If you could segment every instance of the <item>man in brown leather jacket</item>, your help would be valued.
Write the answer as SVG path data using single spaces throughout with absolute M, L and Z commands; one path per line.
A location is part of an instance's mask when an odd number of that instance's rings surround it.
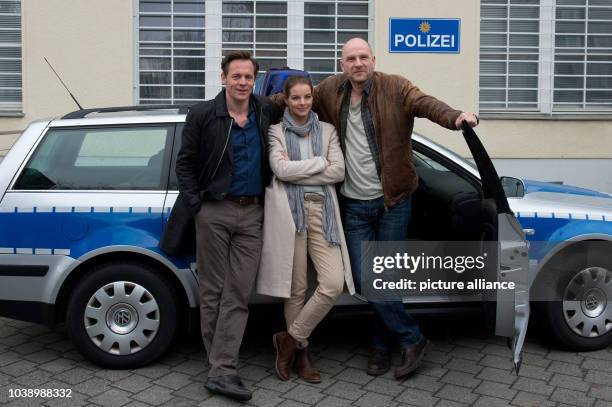
M 415 117 L 423 117 L 451 130 L 458 130 L 464 119 L 473 127 L 479 122 L 475 114 L 456 110 L 439 100 L 424 93 L 404 77 L 374 71 L 375 59 L 368 42 L 355 37 L 343 45 L 341 63 L 343 73 L 325 79 L 314 90 L 314 108 L 321 120 L 334 124 L 338 132 L 346 162 L 346 178 L 340 189 L 340 201 L 343 208 L 343 222 L 356 290 L 361 292 L 361 241 L 404 241 L 410 218 L 410 198 L 419 183 L 413 163 L 411 137 Z M 429 343 L 420 331 L 418 324 L 405 310 L 402 302 L 371 302 L 376 314 L 372 354 L 368 362 L 367 373 L 373 375 L 382 375 L 390 369 L 390 354 L 391 340 L 398 340 L 402 348 L 402 363 L 395 371 L 395 377 L 401 379 L 416 369 Z

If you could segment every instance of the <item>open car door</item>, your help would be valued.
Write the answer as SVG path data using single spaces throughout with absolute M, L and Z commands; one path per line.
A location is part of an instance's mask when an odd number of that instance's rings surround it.
M 521 227 L 510 208 L 501 183 L 493 164 L 481 142 L 472 128 L 464 121 L 462 125 L 463 134 L 471 152 L 480 174 L 483 193 L 483 205 L 494 205 L 497 215 L 498 264 L 497 277 L 498 281 L 509 282 L 514 282 L 515 290 L 498 290 L 496 294 L 496 320 L 495 331 L 496 335 L 507 337 L 513 354 L 513 360 L 517 374 L 521 364 L 522 351 L 528 323 L 530 310 L 529 305 L 529 261 L 528 252 L 529 246 Z

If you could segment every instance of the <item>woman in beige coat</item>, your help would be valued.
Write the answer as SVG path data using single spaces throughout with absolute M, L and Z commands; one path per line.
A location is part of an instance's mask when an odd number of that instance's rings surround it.
M 286 108 L 282 123 L 270 127 L 269 138 L 269 153 L 270 165 L 274 175 L 271 185 L 266 190 L 262 257 L 256 286 L 258 293 L 285 298 L 284 311 L 288 331 L 275 334 L 273 340 L 277 352 L 276 369 L 278 376 L 283 380 L 288 380 L 294 359 L 298 374 L 301 378 L 310 382 L 320 382 L 320 374 L 314 367 L 308 352 L 308 337 L 333 306 L 346 283 L 349 292 L 354 295 L 354 287 L 334 184 L 344 179 L 344 162 L 336 131 L 332 125 L 319 121 L 317 116 L 312 110 L 312 83 L 304 77 L 290 77 L 285 84 L 285 100 Z M 315 267 L 318 284 L 312 296 L 305 302 L 307 287 L 307 259 L 309 255 Z

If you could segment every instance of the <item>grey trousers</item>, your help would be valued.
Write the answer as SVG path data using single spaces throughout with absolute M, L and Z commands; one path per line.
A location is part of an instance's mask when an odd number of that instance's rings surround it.
M 241 206 L 233 202 L 225 200 L 216 202 L 205 202 L 196 217 L 197 261 L 200 295 L 200 306 L 201 332 L 210 368 L 207 377 L 215 377 L 237 373 L 238 356 L 248 316 L 248 299 L 254 284 L 259 263 L 262 243 L 261 235 L 263 216 L 263 208 L 256 204 Z

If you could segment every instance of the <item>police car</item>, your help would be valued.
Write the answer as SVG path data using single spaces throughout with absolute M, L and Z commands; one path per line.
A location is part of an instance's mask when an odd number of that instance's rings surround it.
M 612 194 L 571 186 L 501 176 L 500 180 L 510 207 L 520 224 L 530 245 L 529 283 L 531 304 L 534 315 L 545 329 L 548 337 L 557 341 L 563 348 L 581 351 L 600 349 L 612 345 Z M 458 223 L 475 216 L 476 208 L 469 209 L 469 197 L 465 197 L 466 186 L 461 187 L 461 192 L 455 192 L 460 182 L 453 171 L 453 165 L 457 164 L 477 177 L 479 168 L 448 150 L 418 135 L 414 135 L 416 168 L 420 178 L 420 185 L 415 194 L 412 227 L 447 228 L 449 224 Z M 436 208 L 430 215 L 428 205 L 444 205 L 449 195 L 455 197 L 450 207 L 455 209 L 442 221 Z M 444 193 L 446 199 L 439 199 L 441 189 Z
M 131 368 L 149 363 L 167 351 L 178 328 L 189 322 L 197 328 L 198 282 L 194 259 L 168 256 L 158 248 L 159 238 L 178 194 L 174 168 L 187 108 L 172 105 L 79 110 L 57 119 L 32 122 L 0 163 L 0 315 L 50 325 L 64 322 L 77 348 L 91 361 L 110 368 Z M 513 361 L 518 367 L 530 311 L 529 287 L 544 285 L 538 305 L 554 336 L 566 345 L 579 350 L 602 348 L 612 342 L 612 266 L 610 258 L 612 243 L 612 197 L 601 193 L 499 177 L 476 134 L 467 127 L 463 133 L 477 166 L 421 136 L 414 134 L 415 165 L 421 182 L 413 198 L 413 221 L 410 238 L 426 240 L 471 240 L 498 241 L 499 249 L 497 279 L 514 282 L 516 289 L 497 292 L 492 308 L 496 334 L 509 338 Z M 453 302 L 452 298 L 418 297 L 419 304 L 442 305 Z M 528 259 L 525 232 L 536 247 Z M 269 302 L 270 298 L 254 297 L 253 302 Z M 404 301 L 412 306 L 416 300 L 407 297 Z M 345 298 L 341 303 L 355 302 Z

